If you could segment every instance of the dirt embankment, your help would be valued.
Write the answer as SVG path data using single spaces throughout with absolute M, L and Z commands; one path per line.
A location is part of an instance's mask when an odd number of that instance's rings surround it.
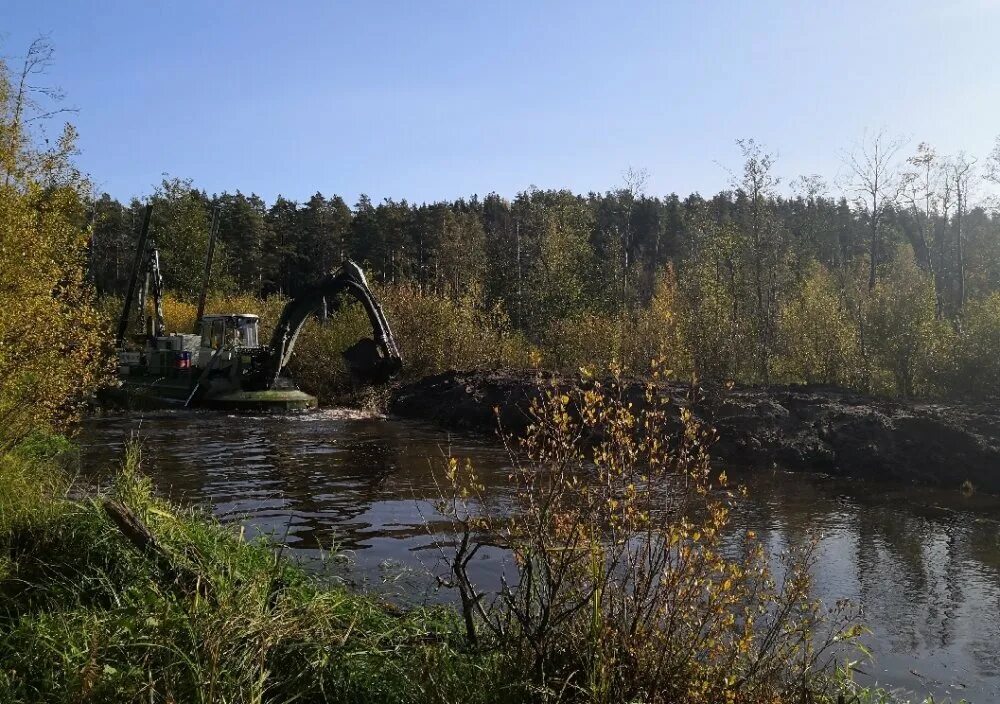
M 698 418 L 718 429 L 720 438 L 712 453 L 726 463 L 754 467 L 778 467 L 793 471 L 811 471 L 866 479 L 903 481 L 958 489 L 967 479 L 979 490 L 1000 494 L 1000 412 L 993 407 L 889 401 L 826 387 L 737 387 L 729 391 L 705 386 L 702 399 L 691 408 Z M 396 415 L 433 421 L 451 429 L 493 433 L 499 428 L 494 409 L 499 408 L 503 430 L 518 433 L 529 423 L 528 405 L 554 377 L 533 372 L 450 372 L 429 377 L 395 390 L 390 407 Z M 689 389 L 682 384 L 662 384 L 662 392 L 682 402 Z M 642 383 L 630 383 L 625 392 L 637 405 L 645 398 Z

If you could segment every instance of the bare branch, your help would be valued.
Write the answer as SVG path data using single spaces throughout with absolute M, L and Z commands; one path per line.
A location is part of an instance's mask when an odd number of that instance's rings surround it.
M 889 137 L 882 131 L 867 133 L 853 151 L 845 157 L 845 163 L 851 173 L 846 189 L 853 194 L 856 207 L 867 215 L 870 235 L 870 256 L 869 290 L 875 289 L 882 218 L 886 212 L 897 204 L 908 185 L 907 179 L 903 178 L 896 162 L 896 156 L 907 140 L 897 137 Z
M 60 114 L 68 113 L 79 114 L 79 108 L 61 108 L 37 114 L 23 121 L 27 124 L 36 121 L 48 119 Z
M 1000 185 L 1000 135 L 997 136 L 994 147 L 987 159 L 985 169 L 985 178 L 994 183 Z
M 643 168 L 636 168 L 629 166 L 623 173 L 624 190 L 634 199 L 644 195 L 649 179 L 649 173 L 647 169 Z

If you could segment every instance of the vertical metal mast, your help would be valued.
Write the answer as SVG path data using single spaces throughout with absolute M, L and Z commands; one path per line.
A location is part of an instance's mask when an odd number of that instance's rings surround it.
M 193 332 L 198 334 L 201 320 L 204 314 L 206 302 L 208 286 L 210 281 L 211 270 L 213 262 L 215 245 L 219 226 L 219 205 L 213 207 L 209 244 L 205 264 L 196 318 Z
M 143 221 L 132 269 L 128 288 L 122 310 L 116 335 L 116 347 L 121 346 L 127 331 L 132 303 L 140 268 L 142 264 L 151 220 L 152 204 L 146 204 Z

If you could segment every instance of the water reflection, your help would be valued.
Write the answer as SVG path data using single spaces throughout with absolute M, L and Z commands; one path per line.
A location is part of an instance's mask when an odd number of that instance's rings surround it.
M 449 435 L 424 425 L 339 412 L 325 412 L 300 418 L 254 418 L 192 413 L 162 413 L 142 419 L 119 417 L 88 420 L 84 436 L 87 467 L 103 467 L 117 461 L 122 443 L 138 427 L 157 489 L 178 500 L 208 504 L 222 521 L 243 523 L 249 535 L 270 534 L 284 541 L 292 553 L 317 566 L 333 546 L 353 559 L 345 577 L 403 600 L 418 601 L 449 598 L 438 591 L 432 573 L 440 571 L 433 533 L 434 470 L 446 452 L 473 457 L 488 488 L 488 499 L 501 507 L 511 500 L 507 486 L 508 462 L 502 449 L 478 439 Z M 992 497 L 851 482 L 807 475 L 759 473 L 733 477 L 750 485 L 750 497 L 734 514 L 735 529 L 754 529 L 775 554 L 820 534 L 820 559 L 815 571 L 818 595 L 828 602 L 847 597 L 861 606 L 878 659 L 869 674 L 880 682 L 980 702 L 1000 701 L 1000 500 Z M 486 550 L 475 566 L 475 575 L 488 585 L 497 583 L 503 555 Z
M 864 622 L 874 631 L 869 642 L 878 655 L 872 675 L 880 681 L 977 702 L 1000 701 L 1000 530 L 997 498 L 965 497 L 952 493 L 847 482 L 812 476 L 774 474 L 749 477 L 752 501 L 742 506 L 734 520 L 742 527 L 757 530 L 774 550 L 805 540 L 812 530 L 820 533 L 820 559 L 814 571 L 818 595 L 828 602 L 845 597 L 862 606 Z

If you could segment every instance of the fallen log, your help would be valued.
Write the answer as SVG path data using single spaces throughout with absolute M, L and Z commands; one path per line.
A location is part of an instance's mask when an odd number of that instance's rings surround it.
M 127 541 L 138 551 L 152 561 L 161 575 L 161 582 L 188 597 L 196 595 L 202 598 L 214 600 L 211 584 L 205 577 L 189 567 L 177 564 L 169 552 L 160 545 L 151 531 L 129 507 L 118 501 L 111 499 L 105 499 L 102 504 L 104 511 Z

